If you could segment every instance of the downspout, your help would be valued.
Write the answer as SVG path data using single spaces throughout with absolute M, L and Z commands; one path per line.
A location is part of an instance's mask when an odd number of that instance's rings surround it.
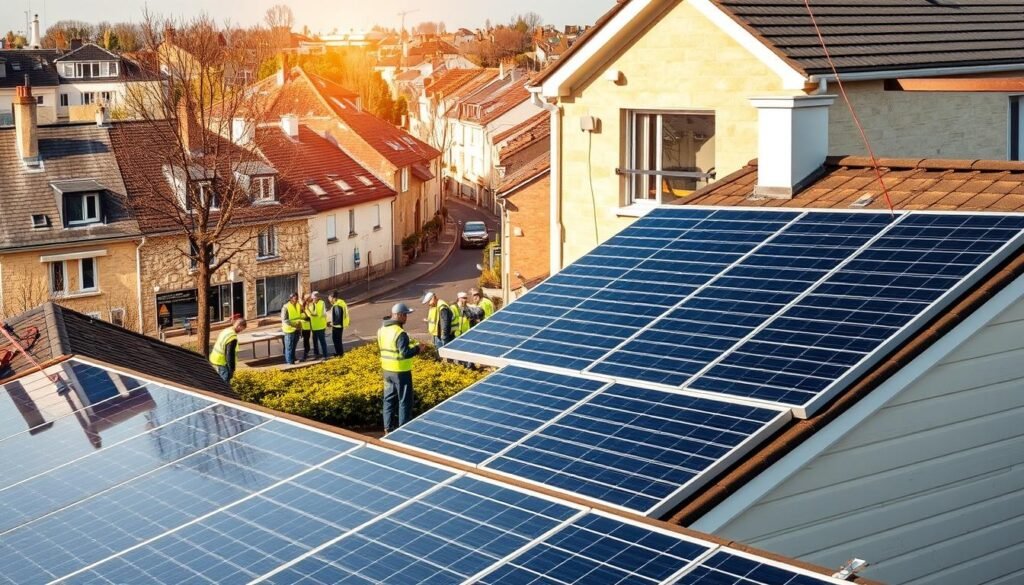
M 551 117 L 550 126 L 550 217 L 550 275 L 554 275 L 562 269 L 562 231 L 561 208 L 561 121 L 562 109 L 557 105 L 548 103 L 540 96 L 540 88 L 531 88 L 531 98 L 534 105 L 549 112 Z
M 502 242 L 501 243 L 502 256 L 501 260 L 502 270 L 501 280 L 502 284 L 502 297 L 503 306 L 507 306 L 510 302 L 511 294 L 511 253 L 510 246 L 511 240 L 509 214 L 507 206 L 507 200 L 503 197 L 496 199 L 500 208 Z
M 137 307 L 139 323 L 138 325 L 139 333 L 145 334 L 144 333 L 143 300 L 142 284 L 141 271 L 142 267 L 141 260 L 141 250 L 148 239 L 144 235 L 137 246 L 136 255 L 137 281 Z

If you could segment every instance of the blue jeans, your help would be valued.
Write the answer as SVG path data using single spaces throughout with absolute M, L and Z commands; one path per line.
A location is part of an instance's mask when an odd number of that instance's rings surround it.
M 383 403 L 383 419 L 385 432 L 390 433 L 406 423 L 412 418 L 413 395 L 412 372 L 389 372 L 385 371 L 383 375 L 384 382 Z M 393 422 L 397 416 L 397 425 Z
M 230 384 L 232 373 L 226 366 L 217 366 L 217 371 L 220 376 L 226 383 Z
M 284 351 L 285 363 L 290 365 L 296 363 L 296 351 L 300 333 L 296 331 L 292 333 L 284 333 Z
M 445 343 L 440 337 L 434 336 L 433 339 L 433 343 L 436 349 L 441 349 L 445 344 Z
M 312 331 L 313 350 L 314 354 L 318 355 L 324 358 L 328 357 L 326 338 L 326 330 Z

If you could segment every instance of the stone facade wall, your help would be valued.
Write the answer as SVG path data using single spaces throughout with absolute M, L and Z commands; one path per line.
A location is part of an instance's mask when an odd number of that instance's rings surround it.
M 257 318 L 256 299 L 256 279 L 292 274 L 298 274 L 299 289 L 309 291 L 309 241 L 307 220 L 304 218 L 277 223 L 278 256 L 272 259 L 257 260 L 257 243 L 254 236 L 256 228 L 237 231 L 222 249 L 241 250 L 234 257 L 212 275 L 211 284 L 216 285 L 232 283 L 230 272 L 235 272 L 234 282 L 244 282 L 245 318 L 253 319 Z M 143 324 L 145 333 L 157 334 L 157 312 L 156 295 L 197 288 L 196 273 L 190 269 L 189 260 L 182 252 L 188 250 L 187 240 L 182 236 L 150 237 L 142 249 Z

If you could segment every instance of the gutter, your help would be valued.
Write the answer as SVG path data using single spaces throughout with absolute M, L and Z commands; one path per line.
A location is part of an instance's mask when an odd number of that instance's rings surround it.
M 557 105 L 548 103 L 541 96 L 541 87 L 531 87 L 530 91 L 532 103 L 550 114 L 550 172 L 551 176 L 550 197 L 550 275 L 554 275 L 561 270 L 563 257 L 562 250 L 561 189 L 561 123 L 562 109 Z
M 148 238 L 144 235 L 137 245 L 136 254 L 137 288 L 137 307 L 139 323 L 138 324 L 138 330 L 140 334 L 144 334 L 143 303 L 143 297 L 141 271 L 142 267 L 141 260 L 141 250 Z
M 982 65 L 963 67 L 951 66 L 914 69 L 905 69 L 840 73 L 842 81 L 857 81 L 880 80 L 900 78 L 930 77 L 952 75 L 963 75 L 1017 71 L 1024 69 L 1024 63 L 1014 63 L 1012 64 Z M 832 73 L 825 74 L 812 74 L 807 77 L 808 83 L 815 84 L 825 81 L 833 83 L 836 79 L 836 75 Z

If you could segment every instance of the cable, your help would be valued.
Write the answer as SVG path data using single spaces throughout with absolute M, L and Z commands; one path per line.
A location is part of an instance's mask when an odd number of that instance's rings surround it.
M 878 162 L 862 124 L 847 94 L 834 62 L 831 56 L 808 0 L 804 0 L 804 3 L 820 44 L 834 76 L 842 97 L 854 121 L 869 155 L 878 182 L 881 188 L 890 212 L 894 215 L 894 210 L 890 196 L 881 174 Z
M 592 155 L 592 142 L 593 132 L 588 132 L 588 176 L 592 205 L 592 213 L 594 225 L 595 241 L 595 246 L 600 244 L 597 212 L 596 203 L 596 197 L 593 180 Z

